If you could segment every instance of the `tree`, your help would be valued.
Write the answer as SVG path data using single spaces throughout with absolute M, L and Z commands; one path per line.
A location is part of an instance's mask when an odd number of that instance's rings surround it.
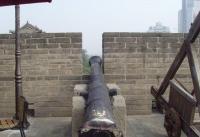
M 82 56 L 83 70 L 84 75 L 85 74 L 89 74 L 90 73 L 90 69 L 89 60 L 90 56 L 87 54 L 87 50 L 83 49 L 82 52 Z

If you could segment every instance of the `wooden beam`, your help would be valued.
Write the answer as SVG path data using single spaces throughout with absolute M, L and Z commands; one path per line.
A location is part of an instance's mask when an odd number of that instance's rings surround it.
M 184 43 L 180 49 L 172 64 L 169 69 L 165 77 L 160 86 L 158 90 L 158 92 L 157 96 L 159 96 L 163 94 L 164 94 L 164 93 L 167 88 L 169 84 L 169 82 L 175 75 L 183 61 L 186 55 L 187 43 L 187 41 L 184 41 Z
M 50 2 L 53 0 L 1 0 L 0 2 L 0 6 L 6 6 L 13 5 L 26 4 L 35 3 L 46 2 Z
M 190 45 L 187 51 L 187 55 L 189 63 L 191 75 L 194 88 L 194 92 L 197 100 L 198 105 L 198 109 L 200 113 L 200 71 L 198 59 L 194 45 Z

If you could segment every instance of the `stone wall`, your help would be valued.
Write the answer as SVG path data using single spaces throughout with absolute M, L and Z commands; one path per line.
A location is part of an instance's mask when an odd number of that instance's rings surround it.
M 36 116 L 71 116 L 72 99 L 73 85 L 87 82 L 88 76 L 84 76 L 82 73 L 82 58 L 81 54 L 82 48 L 82 33 L 44 33 L 40 34 L 21 34 L 22 54 L 23 91 L 30 104 L 30 109 L 34 110 Z M 115 83 L 119 85 L 122 93 L 126 99 L 127 108 L 127 112 L 129 115 L 136 114 L 150 114 L 152 97 L 150 94 L 150 86 L 154 84 L 157 88 L 160 84 L 183 41 L 184 34 L 170 34 L 148 33 L 103 33 L 103 54 L 105 78 L 108 83 Z M 5 116 L 13 116 L 15 112 L 14 71 L 14 67 L 15 63 L 14 58 L 14 35 L 8 34 L 1 34 L 0 37 L 0 117 Z M 190 74 L 188 67 L 187 58 L 175 77 L 187 86 L 188 90 L 192 90 Z M 199 37 L 195 44 L 199 57 Z
M 74 84 L 80 83 L 82 78 L 82 33 L 42 33 L 40 34 L 21 34 L 22 56 L 22 64 L 23 86 L 23 92 L 29 103 L 31 103 L 30 108 L 34 110 L 36 116 L 71 116 L 72 96 Z M 0 116 L 13 116 L 15 112 L 15 104 L 14 79 L 14 67 L 15 63 L 14 58 L 14 41 L 14 35 L 6 34 L 1 34 L 0 37 Z
M 150 114 L 152 105 L 152 97 L 150 93 L 150 87 L 153 85 L 158 86 L 167 72 L 179 49 L 182 44 L 184 38 L 184 34 L 177 34 L 173 33 L 169 34 L 151 33 L 103 33 L 103 49 L 104 69 L 105 77 L 108 83 L 117 83 L 121 89 L 122 93 L 126 99 L 127 108 L 127 112 L 129 115 L 142 114 Z M 190 90 L 192 89 L 190 73 L 188 69 L 187 57 L 180 69 L 176 75 L 176 78 L 179 80 Z M 194 45 L 196 46 L 198 55 L 199 55 L 199 38 Z

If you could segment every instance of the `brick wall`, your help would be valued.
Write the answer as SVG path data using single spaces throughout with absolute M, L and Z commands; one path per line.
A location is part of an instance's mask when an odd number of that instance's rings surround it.
M 81 54 L 82 46 L 82 33 L 44 33 L 40 34 L 21 34 L 22 54 L 22 63 L 23 85 L 23 92 L 29 102 L 33 104 L 29 107 L 35 111 L 35 116 L 71 116 L 72 96 L 73 88 L 74 84 L 81 82 L 82 70 L 82 58 Z M 13 116 L 15 112 L 14 85 L 14 63 L 15 65 L 14 56 L 14 35 L 6 34 L 1 34 L 0 37 L 0 116 Z
M 152 97 L 150 93 L 150 88 L 152 84 L 158 87 L 170 66 L 175 57 L 178 50 L 182 44 L 184 36 L 183 34 L 171 34 L 149 33 L 103 33 L 103 49 L 104 69 L 105 77 L 108 82 L 112 82 L 116 83 L 120 86 L 122 93 L 126 99 L 127 108 L 127 112 L 129 115 L 133 114 L 151 114 L 151 106 Z M 176 75 L 176 78 L 182 82 L 190 91 L 192 88 L 191 83 L 190 72 L 188 69 L 187 57 L 180 69 Z M 194 45 L 199 46 L 199 38 Z M 199 56 L 199 48 L 197 48 L 197 52 Z
M 88 77 L 82 76 L 82 63 L 81 59 L 82 39 L 82 33 L 45 33 L 41 34 L 23 34 L 21 39 L 22 49 L 22 62 L 23 84 L 23 93 L 31 104 L 30 106 L 35 112 L 35 116 L 71 116 L 72 94 L 74 84 L 85 83 Z M 105 78 L 108 83 L 115 83 L 119 85 L 123 94 L 126 99 L 128 114 L 151 114 L 151 102 L 152 98 L 150 94 L 150 86 L 153 85 L 158 86 L 160 84 L 183 41 L 183 34 L 171 34 L 137 33 L 103 33 L 103 54 Z M 6 34 L 1 34 L 0 37 L 0 117 L 5 116 L 13 116 L 15 111 L 14 86 L 14 41 L 14 35 Z M 179 80 L 185 84 L 188 89 L 192 90 L 190 73 L 188 69 L 187 58 L 176 76 Z M 197 48 L 199 45 L 199 39 L 197 39 L 196 46 Z M 199 48 L 196 49 L 199 56 Z

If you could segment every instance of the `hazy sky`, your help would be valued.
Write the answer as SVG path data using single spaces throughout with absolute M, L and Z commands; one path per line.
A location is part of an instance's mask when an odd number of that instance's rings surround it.
M 28 21 L 32 24 L 37 26 L 46 32 L 83 32 L 83 48 L 87 49 L 88 53 L 93 55 L 97 54 L 101 54 L 102 32 L 146 32 L 150 26 L 155 25 L 156 22 L 162 22 L 163 25 L 170 27 L 171 32 L 177 32 L 178 26 L 178 10 L 181 9 L 181 0 L 118 0 L 53 0 L 53 2 L 49 4 L 49 3 L 40 4 L 24 5 L 21 6 L 21 25 L 23 25 Z M 14 9 L 13 5 L 8 7 L 0 7 L 0 19 L 1 23 L 0 29 L 0 33 L 8 33 L 10 29 L 14 30 Z

